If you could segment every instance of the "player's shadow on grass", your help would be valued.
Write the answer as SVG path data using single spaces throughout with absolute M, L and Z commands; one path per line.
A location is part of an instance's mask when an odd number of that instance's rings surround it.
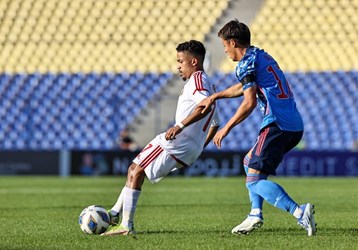
M 347 236 L 349 235 L 354 236 L 358 236 L 358 228 L 333 228 L 321 227 L 317 227 L 317 231 L 316 235 L 319 236 L 332 236 L 343 235 Z M 261 228 L 259 229 L 255 232 L 254 233 L 266 235 L 268 234 L 287 235 L 306 235 L 306 232 L 302 229 L 298 227 L 296 228 Z
M 173 204 L 142 204 L 141 207 L 147 208 L 147 207 L 151 208 L 160 207 L 158 208 L 167 207 L 206 207 L 216 207 L 225 205 L 226 206 L 231 206 L 236 207 L 239 205 L 241 205 L 241 203 L 234 202 L 230 203 L 226 203 L 218 204 L 214 202 L 212 203 L 199 204 L 197 203 Z M 244 204 L 243 202 L 242 204 Z
M 238 235 L 238 236 L 231 234 L 230 230 L 222 230 L 218 229 L 212 230 L 208 229 L 202 230 L 169 230 L 148 230 L 138 231 L 138 235 L 154 235 L 158 234 L 179 235 L 183 235 L 196 233 L 200 233 L 204 234 L 211 233 L 216 234 L 222 237 L 225 236 L 247 237 L 254 236 L 258 237 L 262 236 L 266 237 L 267 235 L 288 236 L 286 235 L 295 236 L 300 236 L 305 237 L 307 236 L 306 232 L 302 229 L 298 228 L 261 228 L 247 235 Z M 338 228 L 323 228 L 317 232 L 317 236 L 330 236 L 345 235 L 358 236 L 358 228 L 344 228 L 346 229 Z
M 349 235 L 354 236 L 358 236 L 358 228 L 318 228 L 318 233 L 321 235 L 332 236 L 343 235 L 347 236 Z
M 208 229 L 202 230 L 198 229 L 192 230 L 194 229 L 186 230 L 150 230 L 138 231 L 137 233 L 141 235 L 153 235 L 157 234 L 180 235 L 192 235 L 193 233 L 198 234 L 210 234 L 217 235 L 220 237 L 253 237 L 251 236 L 260 237 L 266 237 L 269 235 L 297 235 L 297 236 L 301 235 L 303 236 L 307 234 L 298 228 L 297 229 L 291 228 L 269 228 L 267 229 L 261 228 L 249 234 L 237 235 L 232 234 L 230 229 L 222 230 L 218 229 L 212 230 Z
M 188 234 L 192 235 L 194 232 L 197 233 L 215 233 L 219 234 L 226 233 L 226 231 L 215 229 L 217 230 L 147 230 L 139 231 L 136 233 L 145 235 L 148 234 L 148 235 L 155 234 L 168 234 L 172 235 L 177 234 Z
M 306 235 L 306 232 L 301 228 L 297 226 L 296 228 L 292 227 L 286 228 L 276 228 L 278 227 L 272 228 L 261 228 L 254 232 L 256 234 L 269 235 L 267 234 L 274 235 Z

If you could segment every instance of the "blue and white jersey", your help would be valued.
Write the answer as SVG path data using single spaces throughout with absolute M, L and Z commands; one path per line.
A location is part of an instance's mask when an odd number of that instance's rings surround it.
M 256 96 L 262 113 L 264 117 L 261 128 L 275 122 L 281 130 L 288 131 L 303 131 L 304 127 L 302 118 L 296 106 L 295 100 L 284 74 L 275 60 L 267 53 L 263 50 L 253 46 L 247 48 L 245 55 L 238 63 L 236 70 L 237 79 L 243 84 L 243 91 L 255 85 L 257 86 L 257 91 Z

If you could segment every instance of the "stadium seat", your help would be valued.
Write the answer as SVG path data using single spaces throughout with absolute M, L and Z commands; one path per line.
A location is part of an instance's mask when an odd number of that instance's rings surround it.
M 0 88 L 2 95 L 0 109 L 0 116 L 4 118 L 0 126 L 0 139 L 0 149 L 59 149 L 63 148 L 100 149 L 112 149 L 117 134 L 133 120 L 161 88 L 172 77 L 172 73 L 158 74 L 149 74 L 141 72 L 117 74 L 107 73 L 100 74 L 96 73 L 85 74 L 81 73 L 70 74 L 66 73 L 55 74 L 51 73 L 41 74 L 0 74 Z M 7 134 L 5 128 L 11 128 L 11 133 Z
M 122 1 L 71 0 L 53 1 L 40 0 L 18 1 L 3 0 L 0 5 L 1 24 L 0 31 L 0 118 L 0 149 L 112 149 L 119 131 L 130 124 L 141 111 L 161 90 L 176 71 L 175 60 L 175 47 L 179 41 L 194 39 L 204 41 L 205 37 L 229 4 L 230 0 L 198 1 L 185 0 L 159 1 L 152 0 Z M 307 149 L 350 149 L 358 136 L 357 97 L 358 20 L 357 16 L 358 2 L 333 0 L 321 1 L 299 1 L 269 0 L 265 2 L 251 25 L 254 44 L 267 49 L 278 61 L 281 67 L 285 70 L 306 126 L 304 140 Z M 225 150 L 249 149 L 256 139 L 261 120 L 259 109 L 255 109 L 254 114 L 229 136 L 223 146 Z M 218 72 L 213 73 L 213 82 L 223 82 L 217 86 L 219 92 L 237 80 L 232 72 L 236 64 L 226 59 Z M 233 99 L 219 102 L 223 122 L 227 121 L 237 109 L 241 99 Z M 331 53 L 337 48 L 344 48 L 338 53 Z M 209 145 L 208 150 L 215 150 L 214 145 Z
M 357 82 L 351 79 L 356 79 L 357 71 L 352 71 L 346 72 L 342 71 L 332 72 L 326 71 L 324 72 L 313 72 L 305 73 L 301 72 L 293 73 L 286 73 L 289 82 L 294 92 L 297 103 L 305 124 L 305 131 L 303 139 L 305 143 L 305 148 L 312 150 L 350 150 L 358 137 L 358 128 L 357 124 L 358 116 L 358 109 L 353 100 L 358 100 L 358 92 L 352 90 L 357 88 Z M 244 149 L 248 150 L 254 143 L 262 120 L 260 112 L 256 107 L 253 115 L 248 117 L 246 121 L 240 125 L 239 132 L 229 134 L 222 145 L 222 150 L 233 150 Z M 218 106 L 221 113 L 222 122 L 227 122 L 235 112 L 240 102 L 238 99 L 220 100 Z M 212 77 L 213 82 L 221 82 L 220 90 L 229 87 L 231 83 L 236 79 L 233 73 L 224 74 L 221 72 L 216 72 Z M 216 150 L 215 147 L 210 146 L 207 150 Z
M 358 8 L 356 2 L 334 0 L 330 1 L 297 1 L 275 0 L 266 0 L 263 4 L 256 17 L 250 25 L 252 33 L 252 43 L 263 48 L 275 57 L 278 61 L 282 69 L 290 72 L 302 70 L 305 71 L 325 71 L 350 70 L 357 67 L 358 59 L 358 34 L 357 30 L 358 20 L 357 16 Z M 231 60 L 227 58 L 221 65 L 221 70 L 228 73 L 233 69 Z M 338 53 L 334 53 L 337 48 L 344 48 Z
M 123 71 L 132 72 L 139 71 L 146 72 L 150 71 L 157 72 L 173 71 L 172 63 L 176 59 L 169 57 L 179 41 L 193 39 L 203 40 L 205 35 L 215 23 L 228 4 L 228 0 L 216 0 L 209 3 L 203 0 L 193 2 L 189 0 L 181 1 L 177 0 L 169 1 L 123 1 L 119 0 L 109 1 L 81 0 L 55 2 L 51 1 L 34 0 L 21 3 L 17 1 L 3 1 L 1 7 L 6 13 L 2 18 L 2 32 L 6 36 L 0 36 L 0 42 L 2 54 L 0 58 L 0 67 L 2 72 L 25 72 L 30 73 L 37 72 L 44 73 L 50 71 L 54 73 L 65 72 L 119 72 Z M 201 6 L 196 9 L 192 6 Z

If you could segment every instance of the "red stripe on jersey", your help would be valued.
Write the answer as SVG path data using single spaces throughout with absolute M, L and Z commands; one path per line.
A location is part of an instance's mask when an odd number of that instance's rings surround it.
M 202 72 L 199 72 L 199 73 L 195 75 L 195 77 L 197 89 L 203 89 L 202 76 Z
M 140 166 L 144 169 L 152 162 L 153 162 L 153 160 L 159 156 L 162 151 L 163 153 L 163 149 L 158 145 L 145 159 L 141 162 Z
M 267 127 L 262 133 L 259 138 L 258 144 L 255 152 L 255 153 L 258 157 L 261 153 L 264 142 L 269 131 L 269 127 Z
M 202 130 L 205 132 L 206 131 L 208 127 L 212 117 L 214 113 L 216 107 L 216 103 L 214 103 L 213 106 L 214 106 L 209 117 Z
M 196 92 L 197 91 L 206 91 L 210 92 L 208 90 L 203 87 L 203 85 L 202 76 L 203 72 L 198 72 L 193 75 L 194 79 L 195 87 L 196 88 L 193 93 L 193 96 Z

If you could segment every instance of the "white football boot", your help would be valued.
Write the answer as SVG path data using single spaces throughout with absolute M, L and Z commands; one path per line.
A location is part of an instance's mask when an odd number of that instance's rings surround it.
M 260 228 L 263 224 L 263 218 L 261 213 L 257 215 L 251 215 L 249 214 L 247 218 L 240 224 L 234 228 L 233 228 L 231 232 L 234 234 L 248 234 L 254 230 Z
M 315 235 L 317 230 L 315 221 L 314 216 L 315 211 L 314 209 L 314 205 L 307 203 L 308 204 L 301 205 L 300 208 L 302 209 L 303 213 L 300 219 L 298 219 L 298 225 L 299 225 L 307 231 L 308 236 L 312 236 Z

